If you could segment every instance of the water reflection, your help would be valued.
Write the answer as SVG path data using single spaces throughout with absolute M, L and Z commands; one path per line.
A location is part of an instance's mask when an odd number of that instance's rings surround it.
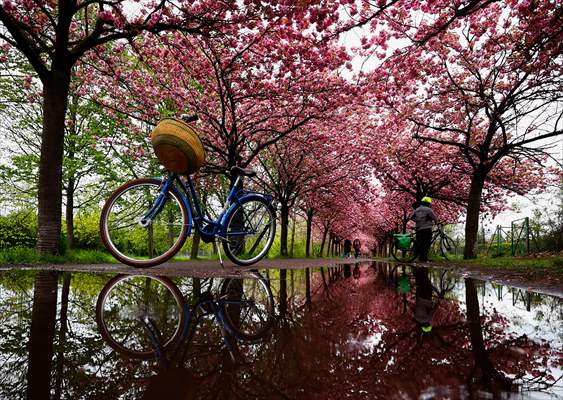
M 11 271 L 0 274 L 0 369 L 0 398 L 113 399 L 163 398 L 228 399 L 259 399 L 486 398 L 535 397 L 541 392 L 548 396 L 562 396 L 561 378 L 563 333 L 561 329 L 563 306 L 561 299 L 456 276 L 448 272 L 378 263 L 359 264 L 314 270 L 262 270 L 272 289 L 276 305 L 276 323 L 267 341 L 237 345 L 240 355 L 234 363 L 223 343 L 222 332 L 212 320 L 203 321 L 177 367 L 165 369 L 153 360 L 140 361 L 124 358 L 107 346 L 99 333 L 94 319 L 96 298 L 111 276 L 77 273 L 27 272 Z M 172 278 L 188 304 L 211 287 L 220 291 L 220 279 Z M 115 299 L 116 308 L 126 308 L 129 302 Z

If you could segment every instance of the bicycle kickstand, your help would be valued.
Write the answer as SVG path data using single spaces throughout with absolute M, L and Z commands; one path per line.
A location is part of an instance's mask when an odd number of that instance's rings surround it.
M 217 241 L 215 243 L 217 250 L 217 251 L 219 258 L 220 264 L 222 268 L 225 268 L 224 265 L 222 258 L 220 246 L 220 239 L 217 239 Z

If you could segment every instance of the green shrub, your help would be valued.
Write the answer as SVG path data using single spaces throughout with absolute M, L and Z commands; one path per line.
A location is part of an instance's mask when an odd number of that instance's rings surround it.
M 37 237 L 37 221 L 35 211 L 31 210 L 21 210 L 4 216 L 0 216 L 0 249 L 19 247 L 33 247 L 36 245 Z
M 500 243 L 500 249 L 497 243 L 496 242 L 491 244 L 490 248 L 488 249 L 488 253 L 492 258 L 507 256 L 511 255 L 511 243 L 503 242 Z
M 81 213 L 76 215 L 74 221 L 74 230 L 75 248 L 94 250 L 103 250 L 104 248 L 100 238 L 99 227 L 99 220 L 100 216 L 99 212 L 91 212 L 87 213 Z

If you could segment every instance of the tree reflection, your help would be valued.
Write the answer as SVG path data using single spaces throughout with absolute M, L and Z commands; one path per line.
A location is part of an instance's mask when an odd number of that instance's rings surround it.
M 57 304 L 58 273 L 50 271 L 41 271 L 36 274 L 35 280 L 32 316 L 28 346 L 27 396 L 28 399 L 49 399 L 50 395 L 51 381 L 51 373 Z
M 512 379 L 510 379 L 495 367 L 489 356 L 489 353 L 486 348 L 484 338 L 476 286 L 473 279 L 465 279 L 467 315 L 467 324 L 471 345 L 472 353 L 475 361 L 474 366 L 468 378 L 468 386 L 472 397 L 477 397 L 479 388 L 484 388 L 484 390 L 493 394 L 494 398 L 499 398 L 503 392 L 512 392 L 516 390 Z

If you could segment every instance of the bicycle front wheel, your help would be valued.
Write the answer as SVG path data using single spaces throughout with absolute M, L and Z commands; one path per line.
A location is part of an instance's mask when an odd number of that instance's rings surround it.
M 267 254 L 274 240 L 276 226 L 275 213 L 269 203 L 259 197 L 241 202 L 226 218 L 225 239 L 223 243 L 224 251 L 228 258 L 236 264 L 243 266 L 251 265 L 257 262 Z
M 457 247 L 455 243 L 451 238 L 444 234 L 441 238 L 440 243 L 440 252 L 443 257 L 447 260 L 452 260 L 457 253 Z
M 274 302 L 272 293 L 268 283 L 260 274 L 254 273 L 251 277 L 243 278 L 229 278 L 224 281 L 221 288 L 221 297 L 225 318 L 233 332 L 239 339 L 251 341 L 262 338 L 268 331 L 272 325 L 274 318 Z
M 179 193 L 174 189 L 169 190 L 165 195 L 161 196 L 161 181 L 154 179 L 139 179 L 128 182 L 117 189 L 107 201 L 102 210 L 100 224 L 101 239 L 107 249 L 115 258 L 124 263 L 136 267 L 149 267 L 165 262 L 177 253 L 185 242 L 187 234 L 188 213 Z M 148 220 L 146 217 L 150 210 L 155 211 Z
M 99 332 L 108 345 L 121 354 L 131 358 L 142 359 L 148 359 L 156 356 L 157 346 L 141 322 L 141 318 L 148 317 L 159 331 L 161 336 L 159 345 L 166 350 L 176 345 L 183 335 L 185 320 L 185 304 L 182 294 L 172 281 L 164 277 L 144 276 L 117 275 L 108 282 L 99 294 L 96 306 L 96 320 Z

